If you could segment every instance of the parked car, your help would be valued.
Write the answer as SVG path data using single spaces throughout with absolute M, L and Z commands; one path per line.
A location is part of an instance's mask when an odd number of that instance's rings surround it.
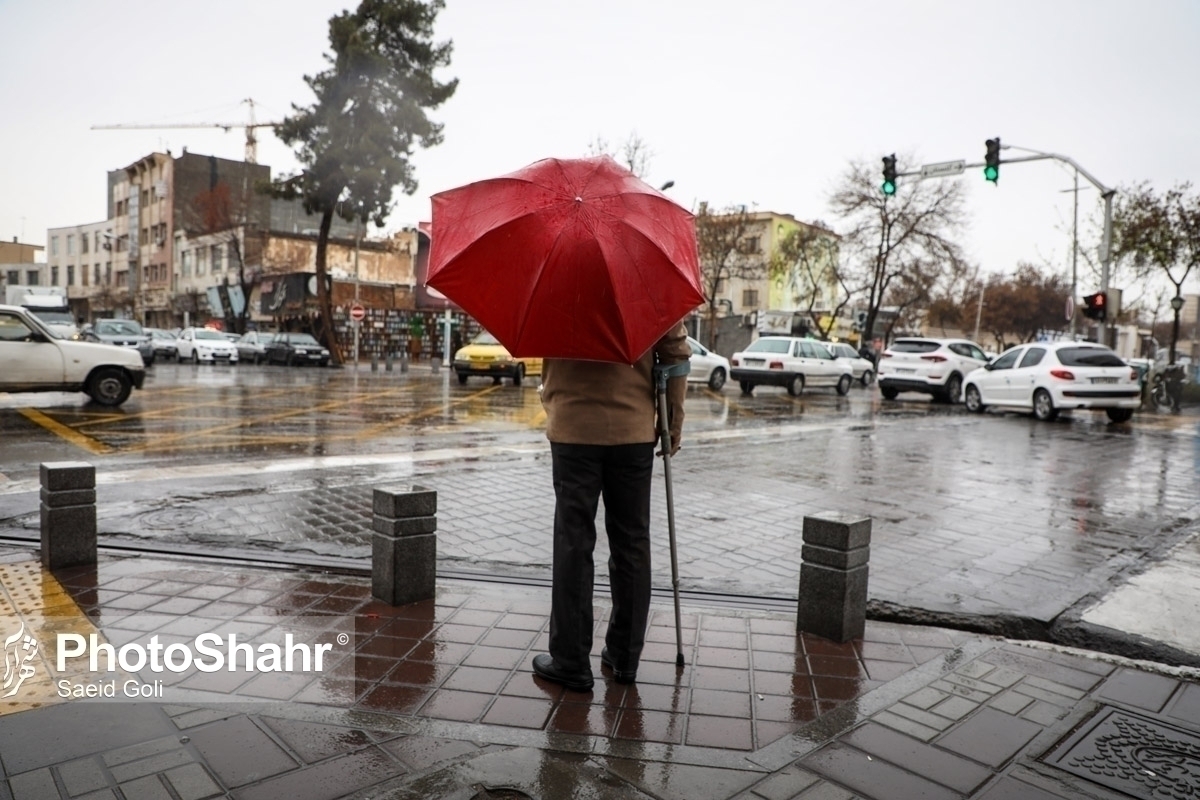
M 542 358 L 514 358 L 509 352 L 493 335 L 486 331 L 481 331 L 467 344 L 454 353 L 453 366 L 459 385 L 466 384 L 468 378 L 473 376 L 490 377 L 496 382 L 508 377 L 514 386 L 520 386 L 525 376 L 541 375 L 542 365 Z
M 691 350 L 690 363 L 690 370 L 687 377 L 688 382 L 705 384 L 714 391 L 718 391 L 722 389 L 729 375 L 730 369 L 730 363 L 728 359 L 708 349 L 689 336 L 687 340 Z
M 203 362 L 237 364 L 239 360 L 237 348 L 222 332 L 206 328 L 189 327 L 184 329 L 179 335 L 177 342 L 178 357 L 180 361 L 189 360 L 197 364 Z
M 281 332 L 274 335 L 264 348 L 264 359 L 267 364 L 280 364 L 289 365 L 316 364 L 326 367 L 330 358 L 330 351 L 325 348 L 309 333 Z
M 852 346 L 844 342 L 825 343 L 829 350 L 839 359 L 848 364 L 851 368 L 854 379 L 860 381 L 864 387 L 870 385 L 874 378 L 874 363 L 864 357 Z
M 851 368 L 832 354 L 823 343 L 816 340 L 781 336 L 764 336 L 753 342 L 746 350 L 734 354 L 730 360 L 732 379 L 738 382 L 743 394 L 751 394 L 755 386 L 764 385 L 785 386 L 790 395 L 799 396 L 807 386 L 834 386 L 839 395 L 846 395 L 853 380 Z
M 964 376 L 988 363 L 988 357 L 979 345 L 969 340 L 914 337 L 902 337 L 895 340 L 882 352 L 878 366 L 877 378 L 882 396 L 891 401 L 901 392 L 919 392 L 931 395 L 937 401 L 953 403 L 960 402 Z
M 144 328 L 144 331 L 150 335 L 155 357 L 170 360 L 178 360 L 177 335 L 173 332 L 158 328 Z
M 25 309 L 16 306 L 0 305 L 0 362 L 5 366 L 0 371 L 0 392 L 85 392 L 96 403 L 106 406 L 119 406 L 128 398 L 133 388 L 142 388 L 145 376 L 145 365 L 140 354 L 131 348 L 64 338 Z
M 964 384 L 964 403 L 969 411 L 980 413 L 990 406 L 1030 409 L 1038 420 L 1052 421 L 1062 409 L 1104 409 L 1111 421 L 1118 423 L 1128 421 L 1141 402 L 1141 387 L 1137 368 L 1125 363 L 1109 348 L 1098 344 L 1068 341 L 1018 345 L 1001 354 L 996 360 L 968 374 Z
M 265 346 L 274 337 L 273 333 L 258 331 L 248 331 L 237 340 L 236 345 L 240 360 L 258 364 L 265 360 Z
M 137 321 L 129 319 L 100 319 L 85 328 L 79 336 L 86 341 L 122 346 L 134 349 L 142 356 L 143 363 L 147 366 L 153 365 L 155 358 L 155 352 L 151 337 Z

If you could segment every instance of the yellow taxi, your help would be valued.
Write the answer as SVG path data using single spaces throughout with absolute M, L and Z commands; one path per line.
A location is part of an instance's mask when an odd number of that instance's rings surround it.
M 454 354 L 453 365 L 459 384 L 466 384 L 468 378 L 474 376 L 492 377 L 497 384 L 502 378 L 509 378 L 514 386 L 520 386 L 524 378 L 528 375 L 540 376 L 542 368 L 542 358 L 514 358 L 502 344 L 492 335 L 486 331 L 482 331 Z

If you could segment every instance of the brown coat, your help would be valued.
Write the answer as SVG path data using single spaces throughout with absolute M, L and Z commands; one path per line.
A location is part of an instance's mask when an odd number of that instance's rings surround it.
M 547 414 L 547 438 L 552 442 L 566 444 L 614 445 L 657 442 L 656 388 L 651 374 L 656 353 L 661 363 L 674 364 L 689 360 L 690 354 L 684 326 L 680 323 L 633 365 L 578 360 L 546 359 L 543 365 L 542 402 Z M 686 392 L 686 377 L 670 379 L 667 389 L 668 413 L 673 443 L 679 443 L 683 422 L 683 403 Z

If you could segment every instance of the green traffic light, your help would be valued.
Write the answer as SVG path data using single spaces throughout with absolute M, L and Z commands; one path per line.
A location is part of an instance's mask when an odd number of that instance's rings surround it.
M 889 181 L 885 181 L 882 185 L 882 190 L 885 195 L 891 196 L 895 194 L 896 190 L 896 186 L 894 182 Z
M 985 179 L 991 182 L 997 182 L 998 178 L 998 167 L 992 166 L 986 166 L 984 170 Z

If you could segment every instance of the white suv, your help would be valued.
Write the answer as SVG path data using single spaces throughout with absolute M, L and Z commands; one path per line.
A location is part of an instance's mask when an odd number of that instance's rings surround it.
M 96 403 L 107 406 L 118 406 L 126 400 L 134 387 L 141 388 L 145 378 L 145 368 L 142 357 L 135 349 L 114 345 L 66 339 L 61 337 L 26 310 L 15 306 L 0 305 L 0 365 L 0 392 L 60 392 L 85 391 Z
M 956 403 L 960 401 L 963 381 L 967 374 L 987 364 L 989 359 L 980 346 L 968 340 L 913 337 L 897 338 L 881 355 L 878 365 L 878 382 L 882 396 L 889 400 L 895 399 L 898 393 L 906 391 L 925 393 L 942 402 Z
M 738 382 L 743 393 L 751 394 L 756 385 L 773 385 L 786 387 L 789 395 L 799 396 L 806 386 L 834 386 L 839 395 L 846 395 L 853 380 L 852 369 L 848 364 L 834 356 L 823 343 L 815 340 L 780 336 L 764 336 L 755 341 L 744 351 L 736 353 L 731 358 L 730 378 Z

